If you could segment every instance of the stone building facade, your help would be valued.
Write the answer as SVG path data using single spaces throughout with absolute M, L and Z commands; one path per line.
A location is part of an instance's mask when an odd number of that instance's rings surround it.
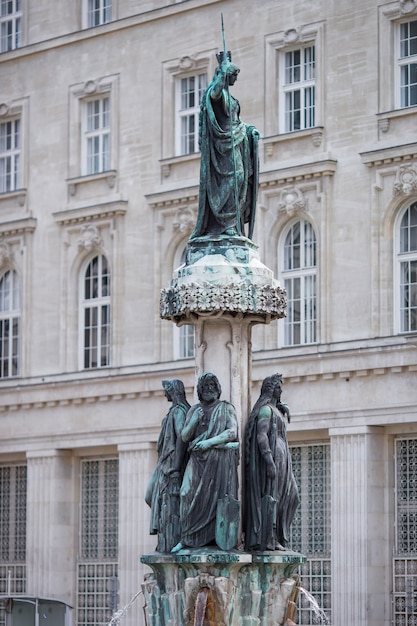
M 127 604 L 140 588 L 146 568 L 139 563 L 140 555 L 155 548 L 143 495 L 156 458 L 155 445 L 167 405 L 160 380 L 180 377 L 192 401 L 195 386 L 192 332 L 159 318 L 159 294 L 179 265 L 196 216 L 199 177 L 198 98 L 214 71 L 221 42 L 220 13 L 224 15 L 228 47 L 241 71 L 233 92 L 242 104 L 242 118 L 262 132 L 259 200 L 254 238 L 263 260 L 288 291 L 288 317 L 253 331 L 252 393 L 255 400 L 263 377 L 278 371 L 284 375 L 284 395 L 293 415 L 288 431 L 302 501 L 293 528 L 293 547 L 310 557 L 301 577 L 336 626 L 411 626 L 417 609 L 417 263 L 417 4 L 414 0 L 313 1 L 253 0 L 37 0 L 4 0 L 0 14 L 0 593 L 57 598 L 73 606 L 74 626 L 99 626 L 108 621 L 116 594 L 119 608 Z M 125 617 L 126 626 L 143 623 L 140 596 Z M 300 610 L 299 623 L 313 624 L 309 609 Z

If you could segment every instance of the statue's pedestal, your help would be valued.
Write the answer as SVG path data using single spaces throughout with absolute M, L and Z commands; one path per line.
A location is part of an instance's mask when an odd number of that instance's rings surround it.
M 216 237 L 203 237 L 190 240 L 187 246 L 185 263 L 175 271 L 170 286 L 161 291 L 160 306 L 160 318 L 173 321 L 178 325 L 191 324 L 195 326 L 196 368 L 197 377 L 204 372 L 214 372 L 222 384 L 222 397 L 232 403 L 241 419 L 241 433 L 244 433 L 244 423 L 250 411 L 251 351 L 251 329 L 254 324 L 268 324 L 273 320 L 284 317 L 286 309 L 286 293 L 274 277 L 273 272 L 260 261 L 258 246 L 244 237 L 229 237 L 223 235 Z
M 175 554 L 152 553 L 142 556 L 141 562 L 147 564 L 153 571 L 142 584 L 145 600 L 145 617 L 147 626 L 279 626 L 285 623 L 290 599 L 295 589 L 296 581 L 292 576 L 297 567 L 307 559 L 303 555 L 290 551 L 267 552 L 254 554 L 237 551 L 224 552 L 214 548 L 208 547 L 190 550 L 184 549 Z

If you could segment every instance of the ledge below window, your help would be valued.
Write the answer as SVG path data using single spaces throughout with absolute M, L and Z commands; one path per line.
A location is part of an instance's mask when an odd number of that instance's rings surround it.
M 280 149 L 281 144 L 291 142 L 297 142 L 297 143 L 308 140 L 316 147 L 320 147 L 322 143 L 324 134 L 324 127 L 314 127 L 314 128 L 290 132 L 262 138 L 262 141 L 264 148 L 266 158 L 270 158 L 274 156 L 276 149 Z
M 196 152 L 190 154 L 167 158 L 160 160 L 162 179 L 173 178 L 189 178 L 198 175 L 201 152 Z
M 6 192 L 0 193 L 0 211 L 2 214 L 9 211 L 13 213 L 24 210 L 26 206 L 27 193 L 27 189 L 23 188 L 17 190 Z
M 417 114 L 417 105 L 412 107 L 407 107 L 390 111 L 384 112 L 377 114 L 378 126 L 379 130 L 383 133 L 387 133 L 389 130 L 391 121 L 401 118 L 412 116 Z
M 109 189 L 115 189 L 117 184 L 117 170 L 109 170 L 104 172 L 73 178 L 67 179 L 68 191 L 69 197 L 73 198 L 78 195 L 89 196 L 92 192 L 94 195 L 108 193 Z

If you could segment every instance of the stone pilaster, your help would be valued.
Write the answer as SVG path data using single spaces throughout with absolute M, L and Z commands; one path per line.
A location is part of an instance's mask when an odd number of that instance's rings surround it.
M 389 601 L 389 583 L 386 566 L 389 561 L 389 524 L 386 512 L 385 494 L 387 485 L 388 451 L 387 440 L 381 427 L 331 428 L 332 499 L 332 625 L 379 626 L 386 623 L 386 616 L 390 614 Z
M 29 595 L 56 598 L 73 605 L 74 599 L 69 591 L 73 588 L 73 582 L 77 550 L 76 521 L 77 510 L 73 485 L 73 458 L 70 452 L 54 450 L 27 452 L 28 483 L 27 496 L 27 592 Z
M 138 443 L 134 444 L 122 444 L 118 446 L 119 460 L 119 594 L 119 610 L 127 605 L 133 597 L 141 588 L 145 573 L 150 570 L 142 564 L 138 565 L 139 557 L 144 553 L 155 549 L 156 538 L 149 535 L 150 510 L 145 501 L 145 493 L 151 473 L 155 467 L 157 459 L 154 447 L 149 443 Z M 124 626 L 135 626 L 143 621 L 143 597 L 139 596 L 129 609 L 123 619 Z

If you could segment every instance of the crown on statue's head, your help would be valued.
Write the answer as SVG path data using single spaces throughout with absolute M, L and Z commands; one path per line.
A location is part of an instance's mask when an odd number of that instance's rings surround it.
M 218 52 L 220 53 L 216 53 L 216 57 L 218 61 L 218 64 L 221 65 L 224 59 L 224 52 L 222 51 Z M 227 57 L 230 62 L 231 62 L 232 57 L 231 55 L 231 51 L 227 51 Z

